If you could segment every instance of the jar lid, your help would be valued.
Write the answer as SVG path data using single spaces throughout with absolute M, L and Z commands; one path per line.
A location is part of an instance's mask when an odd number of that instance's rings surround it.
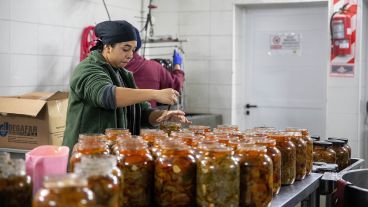
M 341 138 L 333 137 L 329 137 L 328 140 L 340 140 L 345 142 L 346 145 L 348 143 L 348 139 L 346 138 Z
M 345 144 L 345 142 L 341 140 L 337 140 L 331 139 L 329 140 L 325 140 L 328 142 L 332 143 L 334 147 L 335 146 L 344 146 Z
M 318 135 L 313 135 L 312 134 L 311 139 L 318 141 L 320 141 L 320 136 Z
M 319 146 L 328 147 L 332 146 L 332 143 L 331 142 L 321 141 L 313 141 L 313 145 Z

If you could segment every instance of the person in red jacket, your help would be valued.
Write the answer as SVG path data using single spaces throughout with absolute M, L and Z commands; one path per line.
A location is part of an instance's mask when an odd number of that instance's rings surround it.
M 181 69 L 182 58 L 178 52 L 174 49 L 173 62 L 174 67 L 172 72 L 169 71 L 157 62 L 152 60 L 148 60 L 141 56 L 137 52 L 141 45 L 141 41 L 139 32 L 136 28 L 137 38 L 137 47 L 134 53 L 133 52 L 133 57 L 125 67 L 125 68 L 133 73 L 134 79 L 137 86 L 141 89 L 159 89 L 172 88 L 178 91 L 181 91 L 184 81 L 184 73 Z M 157 106 L 157 101 L 150 101 L 151 105 L 153 108 Z

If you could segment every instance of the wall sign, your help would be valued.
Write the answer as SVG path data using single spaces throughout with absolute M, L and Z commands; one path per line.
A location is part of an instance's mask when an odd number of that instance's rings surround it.
M 271 55 L 301 55 L 301 34 L 290 32 L 292 33 L 283 33 L 271 34 L 270 37 L 270 50 L 268 54 Z

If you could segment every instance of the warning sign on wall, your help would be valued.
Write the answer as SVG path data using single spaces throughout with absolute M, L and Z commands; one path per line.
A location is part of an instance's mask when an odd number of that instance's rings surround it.
M 275 34 L 271 34 L 270 37 L 270 48 L 269 55 L 279 54 L 280 55 L 301 55 L 301 34 L 293 33 L 279 33 Z

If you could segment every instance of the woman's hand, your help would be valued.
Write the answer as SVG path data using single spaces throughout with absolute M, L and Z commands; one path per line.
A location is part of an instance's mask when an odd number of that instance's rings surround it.
M 154 100 L 155 100 L 160 103 L 172 105 L 178 102 L 179 92 L 171 88 L 165 88 L 167 89 L 157 90 L 155 91 Z
M 191 124 L 191 122 L 185 117 L 185 113 L 182 111 L 178 110 L 175 110 L 171 111 L 163 111 L 163 112 L 156 120 L 157 124 L 158 123 L 165 121 L 172 121 L 179 122 L 185 124 Z

